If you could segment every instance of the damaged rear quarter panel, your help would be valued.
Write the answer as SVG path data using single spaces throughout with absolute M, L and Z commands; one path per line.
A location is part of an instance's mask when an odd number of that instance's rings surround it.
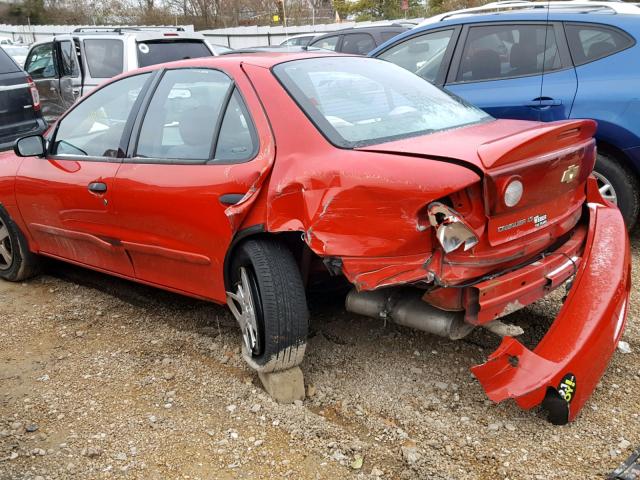
M 432 253 L 431 232 L 418 230 L 418 214 L 429 202 L 463 189 L 481 180 L 471 169 L 437 160 L 336 148 L 328 142 L 288 95 L 268 69 L 246 64 L 245 69 L 264 103 L 276 140 L 276 160 L 269 179 L 267 201 L 267 231 L 301 231 L 308 246 L 321 257 L 340 257 L 346 277 L 361 288 L 375 288 L 394 278 L 403 282 L 425 277 L 427 273 L 423 266 Z M 357 282 L 361 275 L 369 275 L 367 282 Z

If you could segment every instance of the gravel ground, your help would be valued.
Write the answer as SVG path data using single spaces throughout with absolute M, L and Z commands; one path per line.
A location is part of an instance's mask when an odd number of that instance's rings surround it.
M 453 342 L 343 312 L 339 298 L 311 298 L 312 333 L 303 366 L 309 398 L 299 405 L 277 405 L 262 390 L 256 375 L 244 365 L 239 355 L 240 336 L 226 309 L 61 264 L 51 264 L 48 274 L 23 284 L 0 283 L 0 478 L 9 479 L 114 478 L 302 478 L 497 479 L 603 478 L 640 444 L 640 354 L 639 297 L 634 288 L 628 326 L 624 337 L 632 353 L 617 353 L 594 395 L 574 424 L 554 428 L 537 412 L 522 412 L 513 402 L 492 405 L 470 373 L 468 367 L 484 360 L 498 342 L 488 334 L 475 333 L 469 340 Z M 558 294 L 516 314 L 517 322 L 526 328 L 526 342 L 535 342 L 553 318 L 559 304 Z M 633 236 L 635 279 L 640 266 L 640 233 Z

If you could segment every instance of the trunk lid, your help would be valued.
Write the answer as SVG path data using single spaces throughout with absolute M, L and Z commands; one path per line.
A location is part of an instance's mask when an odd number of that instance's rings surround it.
M 487 217 L 486 234 L 489 244 L 495 246 L 521 237 L 574 216 L 585 201 L 585 183 L 595 164 L 595 144 L 593 138 L 597 124 L 590 120 L 582 120 L 545 123 L 504 120 L 497 120 L 474 126 L 361 148 L 362 151 L 371 151 L 438 159 L 466 166 L 483 175 L 484 209 Z M 506 206 L 503 200 L 506 187 L 514 180 L 519 180 L 524 186 L 521 200 L 513 207 Z

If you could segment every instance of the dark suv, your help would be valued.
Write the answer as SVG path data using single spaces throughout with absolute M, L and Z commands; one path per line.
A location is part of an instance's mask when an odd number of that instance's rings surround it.
M 31 79 L 4 50 L 0 48 L 0 119 L 0 150 L 4 150 L 13 146 L 13 142 L 18 138 L 30 133 L 42 133 L 47 127 L 40 110 L 39 96 L 35 85 Z
M 307 46 L 317 48 L 351 54 L 365 55 L 380 45 L 409 29 L 404 25 L 395 24 L 391 25 L 367 27 L 357 27 L 344 29 L 330 32 L 314 39 Z

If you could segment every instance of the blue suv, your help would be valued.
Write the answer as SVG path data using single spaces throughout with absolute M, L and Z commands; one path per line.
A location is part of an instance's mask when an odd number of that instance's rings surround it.
M 539 8 L 547 4 L 519 2 L 521 9 L 490 13 L 478 9 L 441 15 L 416 28 L 399 35 L 372 51 L 369 55 L 395 63 L 479 107 L 495 117 L 541 121 L 551 121 L 572 118 L 592 118 L 598 121 L 597 139 L 598 157 L 595 172 L 603 196 L 618 205 L 630 230 L 635 223 L 640 210 L 640 47 L 637 42 L 640 37 L 640 5 L 600 2 L 552 2 L 554 7 Z

